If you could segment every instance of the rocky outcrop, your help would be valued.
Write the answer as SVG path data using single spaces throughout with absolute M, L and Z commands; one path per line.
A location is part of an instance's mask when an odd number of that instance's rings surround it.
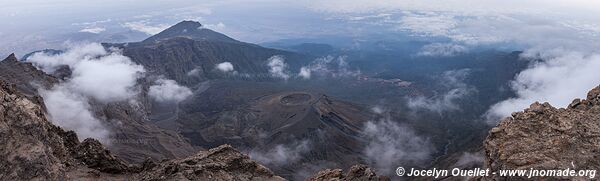
M 320 171 L 314 175 L 308 178 L 307 181 L 386 181 L 391 179 L 384 176 L 378 176 L 375 171 L 368 167 L 364 165 L 355 165 L 350 168 L 346 174 L 343 173 L 342 169 L 327 169 Z
M 23 93 L 30 95 L 36 94 L 38 88 L 51 88 L 54 84 L 58 83 L 58 79 L 52 76 L 48 75 L 42 71 L 38 69 L 30 63 L 17 61 L 18 60 L 14 54 L 12 54 L 2 61 L 0 61 L 0 79 L 13 84 Z
M 182 159 L 171 160 L 160 164 L 139 174 L 139 180 L 237 180 L 241 181 L 252 180 L 285 180 L 275 175 L 267 168 L 249 159 L 249 157 L 239 152 L 229 145 L 222 145 L 207 151 L 203 151 L 193 156 Z
M 484 145 L 487 159 L 485 165 L 493 171 L 497 171 L 501 169 L 558 169 L 563 170 L 568 168 L 572 170 L 600 169 L 600 86 L 590 91 L 585 100 L 576 99 L 566 108 L 556 108 L 547 103 L 535 103 L 523 111 L 514 113 L 508 118 L 499 123 L 495 128 L 491 129 Z M 500 178 L 496 175 L 490 178 L 480 178 L 484 180 L 503 180 L 510 179 L 515 180 L 527 178 Z M 550 178 L 546 177 L 543 179 L 575 179 L 572 177 L 566 177 Z

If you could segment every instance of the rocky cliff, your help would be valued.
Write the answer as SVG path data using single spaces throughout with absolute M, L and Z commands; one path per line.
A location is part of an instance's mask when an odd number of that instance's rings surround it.
M 574 170 L 600 169 L 600 86 L 590 91 L 585 100 L 576 99 L 566 108 L 556 108 L 547 103 L 542 104 L 537 102 L 521 112 L 513 113 L 511 117 L 505 119 L 494 128 L 490 130 L 489 134 L 484 144 L 486 155 L 486 166 L 493 171 L 497 171 L 501 169 L 556 169 L 563 170 L 568 168 Z M 479 179 L 486 180 L 527 180 L 527 178 L 504 178 L 495 175 L 492 177 Z M 554 180 L 565 179 L 580 179 L 587 180 L 588 178 L 561 177 L 553 178 L 544 177 L 544 179 Z

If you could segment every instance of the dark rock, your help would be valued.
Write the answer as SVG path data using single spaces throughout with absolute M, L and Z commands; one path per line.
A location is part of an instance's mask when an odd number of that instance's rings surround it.
M 377 176 L 374 170 L 373 170 L 365 165 L 358 164 L 360 165 L 355 165 L 350 168 L 346 174 L 343 174 L 342 169 L 327 169 L 320 171 L 314 175 L 308 178 L 307 181 L 330 181 L 334 180 L 339 181 L 386 181 L 391 179 L 384 176 Z

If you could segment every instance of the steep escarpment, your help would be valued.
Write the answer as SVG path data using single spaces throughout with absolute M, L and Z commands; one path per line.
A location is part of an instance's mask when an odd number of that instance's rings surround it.
M 147 96 L 144 94 L 136 96 L 135 101 L 124 101 L 105 103 L 98 101 L 91 101 L 90 106 L 96 117 L 104 119 L 103 124 L 109 126 L 112 131 L 110 137 L 110 149 L 126 161 L 135 162 L 141 162 L 149 157 L 156 160 L 168 158 L 180 158 L 191 155 L 198 150 L 190 145 L 187 140 L 174 131 L 163 129 L 150 123 L 147 118 L 148 112 Z M 46 105 L 40 98 L 38 90 L 51 90 L 65 80 L 70 78 L 70 69 L 66 64 L 61 68 L 50 75 L 41 70 L 37 69 L 33 63 L 20 61 L 13 54 L 0 62 L 0 79 L 7 83 L 14 85 L 16 89 L 24 95 L 31 99 L 38 99 L 42 106 Z M 57 72 L 68 72 L 65 74 L 57 74 Z
M 505 119 L 490 131 L 484 145 L 487 159 L 485 165 L 493 171 L 497 171 L 501 169 L 541 169 L 545 170 L 554 169 L 563 170 L 568 168 L 572 170 L 585 170 L 589 169 L 596 170 L 600 169 L 600 86 L 590 91 L 585 100 L 576 99 L 566 108 L 556 108 L 547 103 L 534 103 L 528 108 L 521 112 L 513 113 L 511 117 Z M 507 179 L 494 175 L 494 177 L 482 179 Z M 573 177 L 559 177 L 551 179 L 573 179 Z
M 33 179 L 46 180 L 60 180 L 69 179 L 69 175 L 65 172 L 81 167 L 87 162 L 93 162 L 97 159 L 102 159 L 95 154 L 86 154 L 86 149 L 81 149 L 80 145 L 84 145 L 91 140 L 86 140 L 83 144 L 79 142 L 76 134 L 72 131 L 66 131 L 61 128 L 54 125 L 46 119 L 46 114 L 41 105 L 40 99 L 29 99 L 19 92 L 14 85 L 13 85 L 0 80 L 0 149 L 0 180 L 29 180 Z M 107 164 L 102 164 L 95 166 L 101 170 Z M 109 152 L 106 150 L 98 150 L 101 152 Z M 110 162 L 110 164 L 122 164 L 118 163 Z
M 47 120 L 45 111 L 41 105 L 40 99 L 30 99 L 18 91 L 14 85 L 0 80 L 0 180 L 174 180 L 284 180 L 280 177 L 276 176 L 267 168 L 251 160 L 245 155 L 227 145 L 206 151 L 200 152 L 196 155 L 187 158 L 156 163 L 149 160 L 141 165 L 129 165 L 114 155 L 95 139 L 87 139 L 80 143 L 74 131 L 66 131 Z

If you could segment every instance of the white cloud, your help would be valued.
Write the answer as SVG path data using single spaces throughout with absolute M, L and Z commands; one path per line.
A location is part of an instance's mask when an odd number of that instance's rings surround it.
M 363 132 L 366 138 L 369 142 L 365 148 L 364 153 L 369 164 L 375 167 L 375 169 L 386 175 L 392 175 L 394 169 L 400 165 L 414 165 L 418 166 L 429 160 L 433 149 L 432 145 L 427 138 L 422 137 L 418 135 L 410 128 L 396 123 L 388 119 L 384 119 L 379 121 L 371 121 L 366 123 Z
M 360 0 L 318 0 L 314 1 L 306 1 L 305 5 L 315 10 L 328 12 L 343 13 L 361 13 L 393 11 L 399 10 L 404 11 L 428 11 L 449 12 L 472 13 L 522 13 L 559 15 L 576 16 L 594 16 L 593 12 L 597 11 L 594 7 L 600 6 L 600 2 L 591 0 L 555 0 L 551 1 L 541 0 L 531 0 L 527 1 L 513 0 L 487 0 L 483 1 L 477 0 L 422 0 L 418 1 L 410 0 L 373 0 L 366 3 Z
M 221 63 L 220 63 L 215 66 L 216 68 L 217 69 L 223 72 L 230 72 L 234 71 L 234 68 L 232 63 L 228 62 L 223 62 Z
M 470 69 L 462 69 L 458 70 L 447 71 L 443 73 L 441 78 L 442 82 L 442 87 L 449 89 L 448 91 L 438 95 L 429 98 L 422 96 L 412 97 L 408 97 L 407 105 L 410 109 L 414 111 L 425 110 L 435 112 L 441 115 L 445 112 L 450 111 L 457 111 L 461 109 L 458 103 L 463 98 L 476 92 L 475 88 L 464 83 L 464 79 L 468 76 Z
M 105 28 L 97 27 L 94 27 L 90 28 L 85 28 L 79 31 L 82 32 L 86 32 L 91 33 L 98 34 L 105 31 L 106 30 Z
M 191 70 L 192 71 L 187 72 L 187 76 L 199 76 L 202 71 L 201 67 L 197 67 Z
M 109 139 L 109 132 L 108 128 L 104 126 L 100 120 L 94 117 L 90 109 L 87 98 L 74 93 L 65 86 L 60 85 L 48 90 L 39 90 L 40 94 L 44 99 L 44 103 L 50 115 L 50 120 L 57 125 L 68 130 L 74 130 L 80 139 L 91 138 L 97 139 L 103 143 L 108 143 Z
M 310 79 L 314 74 L 321 75 L 325 75 L 335 77 L 342 77 L 355 76 L 360 75 L 360 71 L 356 70 L 356 71 L 350 69 L 350 67 L 346 61 L 346 56 L 340 56 L 336 57 L 332 56 L 321 57 L 316 59 L 308 65 L 301 67 L 298 76 L 304 79 Z
M 129 58 L 122 55 L 117 52 L 108 52 L 100 44 L 88 44 L 72 48 L 61 54 L 55 55 L 49 55 L 42 53 L 35 54 L 27 60 L 48 73 L 55 71 L 58 66 L 64 65 L 68 65 L 72 71 L 71 77 L 67 80 L 55 86 L 49 90 L 40 90 L 40 95 L 43 97 L 52 121 L 58 125 L 70 130 L 74 130 L 82 139 L 89 137 L 97 139 L 106 144 L 108 141 L 109 129 L 104 127 L 99 119 L 94 117 L 89 105 L 89 99 L 93 99 L 105 103 L 116 101 L 121 101 L 130 99 L 139 92 L 135 87 L 137 80 L 144 71 L 144 68 L 131 62 Z
M 274 147 L 265 151 L 252 150 L 249 155 L 252 159 L 264 164 L 270 165 L 274 165 L 279 166 L 292 164 L 298 161 L 302 158 L 302 154 L 306 153 L 310 151 L 310 146 L 309 141 L 305 140 L 296 142 L 285 145 L 281 144 L 277 145 Z
M 145 71 L 143 67 L 132 62 L 128 57 L 124 56 L 117 52 L 108 52 L 99 44 L 88 44 L 72 48 L 62 54 L 56 55 L 49 55 L 42 53 L 37 53 L 30 57 L 27 61 L 33 62 L 36 66 L 48 73 L 52 73 L 58 66 L 67 65 L 71 68 L 72 74 L 70 78 L 64 85 L 74 92 L 104 102 L 108 102 L 129 99 L 138 93 L 135 87 L 137 79 L 140 78 Z
M 188 88 L 184 86 L 179 85 L 174 80 L 164 79 L 161 78 L 155 81 L 155 85 L 150 86 L 148 94 L 150 97 L 159 102 L 179 102 L 192 95 L 192 91 Z
M 139 31 L 145 33 L 149 35 L 154 35 L 170 27 L 170 25 L 165 24 L 151 25 L 150 24 L 144 21 L 138 21 L 136 22 L 127 22 L 123 24 L 124 27 L 137 31 Z
M 483 154 L 476 152 L 474 153 L 464 152 L 458 159 L 454 164 L 453 167 L 466 168 L 480 167 L 484 165 L 484 161 L 485 157 L 484 158 Z
M 417 54 L 417 55 L 422 56 L 441 57 L 445 57 L 454 56 L 468 51 L 468 49 L 464 46 L 451 43 L 434 43 L 423 46 L 421 49 Z
M 600 84 L 600 71 L 596 68 L 600 67 L 600 54 L 596 54 L 588 55 L 584 53 L 572 52 L 560 52 L 557 57 L 546 57 L 545 61 L 536 63 L 530 68 L 519 73 L 511 84 L 511 88 L 516 92 L 517 96 L 500 102 L 492 106 L 486 115 L 489 124 L 495 124 L 503 117 L 515 111 L 522 110 L 534 102 L 549 102 L 555 106 L 565 107 L 575 98 L 584 98 L 587 92 Z
M 225 29 L 226 27 L 226 25 L 224 23 L 220 22 L 216 24 L 205 24 L 200 28 L 206 28 L 211 29 L 217 31 L 221 31 Z
M 310 79 L 311 77 L 311 70 L 309 68 L 305 67 L 301 67 L 299 74 L 298 74 L 301 78 L 306 79 Z
M 286 80 L 291 76 L 288 74 L 287 67 L 287 63 L 286 65 L 285 60 L 282 56 L 277 55 L 270 57 L 268 60 L 269 71 L 272 77 L 281 78 Z

